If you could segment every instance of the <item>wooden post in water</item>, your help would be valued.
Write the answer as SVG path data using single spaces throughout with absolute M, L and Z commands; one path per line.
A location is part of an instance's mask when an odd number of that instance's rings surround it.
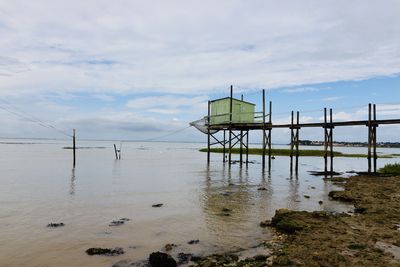
M 371 103 L 369 103 L 368 108 L 368 157 L 367 155 L 368 161 L 368 173 L 372 172 L 371 171 L 371 152 L 372 138 L 371 116 Z
M 297 118 L 296 135 L 296 174 L 298 173 L 299 167 L 299 128 L 300 130 L 299 123 L 299 111 L 297 111 Z
M 328 134 L 327 117 L 327 108 L 324 108 L 324 170 L 326 174 L 328 170 Z
M 323 124 L 324 130 L 324 170 L 327 175 L 328 171 L 328 155 L 330 158 L 330 172 L 333 173 L 334 156 L 333 149 L 333 128 L 334 130 L 333 121 L 333 111 L 334 110 L 330 109 L 329 118 L 329 122 L 328 124 L 328 119 L 327 108 L 324 108 L 324 126 Z
M 373 104 L 373 121 L 374 119 L 373 126 L 373 156 L 374 160 L 373 164 L 374 168 L 374 173 L 378 172 L 377 171 L 377 150 L 376 152 L 377 144 L 377 137 L 376 130 L 377 126 L 376 121 L 376 104 Z
M 74 128 L 73 130 L 73 165 L 74 169 L 76 165 L 76 132 Z
M 233 101 L 233 87 L 231 84 L 230 91 L 230 104 L 229 121 L 229 155 L 229 165 L 231 165 L 231 161 L 232 139 L 232 121 Z
M 377 105 L 369 103 L 368 128 L 368 172 L 371 172 L 373 166 L 373 172 L 376 173 L 377 169 L 377 153 L 376 149 L 377 143 L 376 129 L 378 125 L 377 126 L 376 119 L 376 106 Z M 373 164 L 372 162 L 373 159 Z
M 240 130 L 240 165 L 242 168 L 243 158 L 243 130 Z M 241 101 L 243 101 L 243 93 L 241 96 Z
M 211 112 L 210 107 L 211 103 L 212 102 L 208 101 L 208 109 L 207 124 L 208 122 L 207 129 L 207 134 L 208 138 L 207 143 L 208 141 L 207 146 L 207 162 L 209 165 L 210 161 L 210 156 L 211 150 L 210 152 L 211 147 L 210 142 L 210 118 Z
M 265 163 L 266 147 L 266 133 L 265 116 L 265 89 L 262 90 L 262 94 L 263 100 L 262 98 L 263 104 L 263 125 L 262 129 L 263 133 L 262 144 L 262 166 L 263 170 L 265 167 Z
M 291 114 L 291 125 L 290 130 L 291 130 L 290 153 L 290 172 L 292 175 L 293 171 L 293 160 L 294 150 L 293 152 L 294 146 L 294 111 L 292 111 Z
M 246 166 L 248 166 L 248 162 L 249 148 L 249 130 L 247 130 L 246 139 Z
M 118 160 L 118 152 L 115 144 L 113 145 L 114 147 L 114 149 L 116 160 Z
M 333 173 L 334 156 L 333 149 L 333 116 L 333 111 L 334 110 L 330 109 L 330 171 L 332 175 Z
M 223 162 L 227 161 L 226 160 L 225 157 L 226 159 L 226 130 L 223 130 Z
M 269 121 L 268 138 L 268 166 L 269 172 L 271 169 L 271 165 L 272 147 L 272 127 L 271 129 L 272 123 L 272 101 L 270 101 L 269 104 Z

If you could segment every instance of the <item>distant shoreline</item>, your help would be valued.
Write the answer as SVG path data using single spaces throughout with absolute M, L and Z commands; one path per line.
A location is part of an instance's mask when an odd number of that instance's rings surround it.
M 366 142 L 354 142 L 336 141 L 338 142 L 333 142 L 333 146 L 340 147 L 368 147 L 368 143 Z M 376 147 L 383 148 L 400 148 L 400 143 L 398 142 L 378 142 Z M 301 140 L 300 139 L 299 144 L 303 146 L 324 146 L 324 141 L 317 141 L 305 140 Z
M 309 157 L 322 157 L 325 155 L 325 151 L 321 150 L 305 150 L 301 149 L 303 150 L 299 150 L 299 156 L 302 157 L 304 156 Z M 342 157 L 363 158 L 367 158 L 367 154 L 350 154 L 334 151 L 333 154 L 334 157 Z M 291 152 L 291 149 L 271 149 L 271 156 L 290 156 Z M 249 148 L 249 154 L 256 155 L 262 155 L 264 151 L 260 148 Z M 399 154 L 390 154 L 386 155 L 378 155 L 378 158 L 393 158 L 399 156 Z M 224 153 L 224 148 L 211 148 L 210 151 L 212 153 Z M 240 154 L 240 148 L 232 148 L 231 153 L 234 154 Z M 201 152 L 207 152 L 208 148 L 204 148 L 199 150 Z M 244 147 L 242 153 L 246 155 L 246 150 Z M 226 147 L 225 153 L 230 152 Z M 330 154 L 328 151 L 328 157 Z M 266 152 L 268 155 L 268 150 Z

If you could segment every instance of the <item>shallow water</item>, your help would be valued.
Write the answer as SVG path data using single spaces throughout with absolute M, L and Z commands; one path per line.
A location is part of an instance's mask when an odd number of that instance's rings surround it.
M 308 170 L 322 170 L 323 158 L 301 158 L 299 176 L 290 176 L 288 157 L 277 157 L 272 163 L 271 172 L 263 173 L 259 156 L 249 156 L 254 163 L 247 167 L 236 164 L 230 166 L 222 164 L 222 154 L 213 154 L 210 166 L 206 165 L 206 154 L 197 151 L 203 144 L 175 143 L 122 143 L 122 160 L 115 161 L 111 142 L 90 141 L 78 142 L 78 146 L 106 148 L 82 149 L 77 151 L 77 165 L 75 169 L 71 168 L 71 150 L 61 149 L 71 144 L 63 141 L 1 140 L 0 175 L 0 266 L 109 266 L 122 259 L 143 260 L 152 252 L 161 249 L 168 243 L 174 243 L 179 245 L 176 251 L 192 252 L 200 254 L 216 251 L 224 251 L 250 247 L 269 237 L 268 229 L 259 228 L 259 222 L 271 218 L 277 208 L 287 208 L 299 210 L 316 210 L 345 211 L 352 207 L 328 200 L 327 193 L 335 187 L 321 178 L 309 175 Z M 367 159 L 335 158 L 335 171 L 366 170 Z M 116 257 L 88 256 L 84 251 L 91 247 L 123 247 L 126 253 Z M 125 224 L 117 227 L 108 226 L 109 222 L 123 217 L 132 219 Z M 65 222 L 65 227 L 54 229 L 45 227 L 49 222 Z M 222 216 L 222 208 L 232 209 L 231 216 Z M 380 149 L 385 153 L 399 153 L 399 149 Z M 187 245 L 188 240 L 199 239 L 199 244 Z M 381 159 L 380 166 L 397 159 Z M 162 208 L 152 208 L 151 204 L 163 203 Z M 338 148 L 334 150 L 349 150 L 349 148 Z M 357 153 L 364 148 L 351 150 Z M 26 142 L 26 144 L 7 144 L 13 143 Z M 323 206 L 317 203 L 323 199 Z M 267 190 L 257 190 L 263 186 Z

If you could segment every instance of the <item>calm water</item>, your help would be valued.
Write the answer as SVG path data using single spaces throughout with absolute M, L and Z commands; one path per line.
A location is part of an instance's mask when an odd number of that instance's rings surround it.
M 10 144 L 0 143 L 0 183 L 0 266 L 109 266 L 122 259 L 143 260 L 150 252 L 161 250 L 166 243 L 180 244 L 176 251 L 204 253 L 250 247 L 270 237 L 269 231 L 258 226 L 260 221 L 271 218 L 277 208 L 287 208 L 301 210 L 320 210 L 345 211 L 351 208 L 328 200 L 327 193 L 334 188 L 320 177 L 309 176 L 308 171 L 322 169 L 323 158 L 301 158 L 299 177 L 291 177 L 289 171 L 289 158 L 277 157 L 272 163 L 271 173 L 263 174 L 259 156 L 249 156 L 255 163 L 243 168 L 236 164 L 230 167 L 222 165 L 222 154 L 213 154 L 210 166 L 206 165 L 206 154 L 198 152 L 202 144 L 172 143 L 123 143 L 122 160 L 115 161 L 111 142 L 79 142 L 78 146 L 105 147 L 93 149 L 81 149 L 77 151 L 77 165 L 75 169 L 71 168 L 71 150 L 61 149 L 71 144 L 61 141 L 2 140 L 2 142 L 23 142 L 27 144 Z M 366 170 L 366 159 L 336 158 L 335 171 Z M 84 251 L 91 247 L 123 247 L 126 253 L 117 257 L 87 256 Z M 118 227 L 108 227 L 109 222 L 124 217 L 131 218 L 130 222 Z M 54 229 L 45 228 L 49 222 L 65 222 L 65 227 Z M 221 216 L 221 210 L 225 207 L 233 210 L 231 217 Z M 380 149 L 384 153 L 400 153 L 398 149 Z M 396 159 L 379 160 L 379 166 L 396 161 Z M 366 149 L 335 148 L 338 150 L 350 150 L 356 153 Z M 191 239 L 199 239 L 200 243 L 196 245 L 186 244 Z M 162 208 L 152 208 L 151 204 L 164 203 Z M 256 190 L 260 187 L 266 187 L 264 191 Z M 311 199 L 306 199 L 303 195 L 309 195 Z M 323 199 L 323 206 L 317 203 Z

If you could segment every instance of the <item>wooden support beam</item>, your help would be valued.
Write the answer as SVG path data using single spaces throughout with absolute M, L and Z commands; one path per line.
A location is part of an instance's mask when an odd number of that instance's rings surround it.
M 242 166 L 243 158 L 243 132 L 241 129 L 240 134 L 240 166 Z
M 294 146 L 294 111 L 292 111 L 291 114 L 291 125 L 290 129 L 291 131 L 290 148 L 290 172 L 292 175 L 293 171 L 293 164 Z
M 372 172 L 371 171 L 371 158 L 372 140 L 372 120 L 371 122 L 372 116 L 372 106 L 370 102 L 368 105 L 368 157 L 367 155 L 368 161 L 368 173 Z
M 229 123 L 230 124 L 229 131 L 229 165 L 231 164 L 232 148 L 232 119 L 233 113 L 232 115 L 233 107 L 233 87 L 231 84 L 230 91 L 230 102 Z
M 374 119 L 373 128 L 373 161 L 374 173 L 378 172 L 377 171 L 377 136 L 376 127 L 377 129 L 376 118 L 376 104 L 373 104 L 373 121 Z
M 248 166 L 248 162 L 249 148 L 249 130 L 247 130 L 246 139 L 246 166 Z
M 330 132 L 329 136 L 330 138 L 330 170 L 332 174 L 333 172 L 334 157 L 333 148 L 333 126 L 332 126 L 329 128 Z M 334 110 L 330 109 L 330 125 L 334 124 L 333 123 L 333 111 Z
M 263 125 L 262 132 L 263 130 L 262 145 L 262 167 L 263 169 L 265 168 L 265 164 L 266 146 L 266 137 L 265 120 L 265 89 L 263 89 L 262 92 L 263 110 Z
M 300 130 L 299 125 L 299 111 L 297 111 L 297 119 L 296 136 L 296 174 L 298 173 L 299 167 L 299 128 Z
M 328 134 L 327 117 L 327 108 L 324 108 L 324 170 L 326 174 L 328 170 Z
M 76 165 L 76 131 L 77 130 L 73 129 L 73 165 L 74 169 Z
M 211 154 L 210 147 L 211 147 L 210 142 L 210 123 L 211 107 L 211 101 L 208 101 L 208 112 L 207 121 L 208 123 L 207 128 L 208 144 L 207 149 L 208 147 L 207 152 L 207 163 L 210 163 L 210 152 Z
M 268 167 L 269 171 L 271 170 L 271 166 L 272 148 L 272 130 L 270 127 L 268 130 Z M 269 104 L 269 123 L 271 126 L 272 122 L 272 101 L 270 101 Z
M 223 161 L 225 164 L 226 159 L 225 161 L 226 153 L 226 130 L 223 130 Z
M 118 160 L 118 151 L 115 144 L 114 145 L 113 143 L 114 149 L 116 160 Z

